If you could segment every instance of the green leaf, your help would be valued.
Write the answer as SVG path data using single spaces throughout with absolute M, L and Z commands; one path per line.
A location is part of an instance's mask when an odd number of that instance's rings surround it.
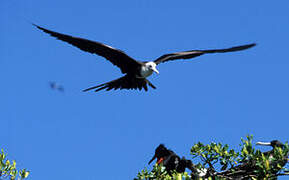
M 10 165 L 10 161 L 8 160 L 7 159 L 5 165 L 8 166 Z
M 27 178 L 29 176 L 30 172 L 29 171 L 25 171 L 22 177 L 25 178 Z

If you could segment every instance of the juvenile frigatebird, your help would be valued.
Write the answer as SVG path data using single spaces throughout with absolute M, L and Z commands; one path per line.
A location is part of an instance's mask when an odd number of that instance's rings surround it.
M 271 146 L 273 149 L 269 151 L 263 152 L 264 155 L 268 157 L 269 157 L 269 162 L 271 167 L 275 167 L 273 168 L 277 171 L 272 173 L 277 173 L 280 168 L 279 169 L 277 165 L 278 163 L 281 167 L 285 166 L 288 161 L 288 153 L 284 155 L 282 159 L 274 159 L 274 155 L 276 147 L 277 148 L 282 148 L 280 149 L 284 150 L 285 146 L 284 144 L 277 140 L 273 140 L 269 142 L 257 142 L 256 145 Z
M 96 88 L 95 92 L 99 91 L 103 89 L 109 90 L 114 89 L 137 89 L 142 90 L 143 88 L 146 92 L 148 89 L 147 84 L 154 89 L 157 88 L 146 78 L 154 73 L 152 72 L 159 74 L 159 72 L 156 68 L 157 65 L 164 62 L 181 59 L 188 59 L 196 57 L 204 54 L 215 53 L 222 53 L 238 51 L 244 50 L 252 47 L 256 45 L 255 43 L 223 49 L 201 50 L 193 50 L 174 53 L 168 54 L 163 55 L 153 61 L 144 62 L 138 61 L 129 56 L 122 51 L 101 43 L 81 38 L 63 34 L 46 29 L 37 25 L 33 24 L 35 26 L 39 29 L 45 32 L 58 39 L 66 42 L 84 51 L 102 56 L 121 69 L 121 72 L 125 74 L 124 76 L 112 81 L 105 83 L 83 90 L 84 91 L 88 91 Z
M 273 140 L 269 142 L 257 142 L 256 145 L 269 146 L 271 146 L 273 149 L 269 151 L 265 152 L 262 153 L 267 156 L 267 155 L 271 155 L 272 154 L 274 149 L 278 147 L 282 148 L 284 147 L 284 143 L 283 145 L 280 141 L 276 140 Z
M 260 166 L 256 165 L 257 161 L 256 159 L 249 159 L 243 163 L 226 171 L 217 174 L 231 177 L 237 180 L 250 179 L 251 175 L 253 178 L 256 174 L 256 171 L 260 171 Z M 288 158 L 288 154 L 285 154 L 282 158 L 278 157 L 279 158 L 274 158 L 275 148 L 280 148 L 284 150 L 285 145 L 281 143 L 281 142 L 277 140 L 274 140 L 270 142 L 257 142 L 256 145 L 258 145 L 271 146 L 273 149 L 269 151 L 263 152 L 262 153 L 265 157 L 269 158 L 269 164 L 270 170 L 272 175 L 274 175 L 279 171 L 281 170 L 280 166 L 281 167 L 285 166 L 288 161 L 287 156 Z M 275 179 L 273 177 L 269 179 Z

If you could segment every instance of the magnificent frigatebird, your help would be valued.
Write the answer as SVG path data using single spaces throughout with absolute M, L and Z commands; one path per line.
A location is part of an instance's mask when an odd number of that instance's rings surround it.
M 165 168 L 169 175 L 171 175 L 171 172 L 175 170 L 179 173 L 183 173 L 185 170 L 187 168 L 193 171 L 193 164 L 191 160 L 188 160 L 183 157 L 181 158 L 171 150 L 167 149 L 163 144 L 161 144 L 155 149 L 155 153 L 153 157 L 149 162 L 149 164 L 155 159 L 157 158 L 157 164 L 162 164 Z
M 158 74 L 159 72 L 156 68 L 157 65 L 164 62 L 180 59 L 188 59 L 196 57 L 204 54 L 213 53 L 222 53 L 238 51 L 244 50 L 252 47 L 256 45 L 255 43 L 238 46 L 233 47 L 225 49 L 199 50 L 193 50 L 174 53 L 166 54 L 161 56 L 153 61 L 144 62 L 138 61 L 129 56 L 122 51 L 101 43 L 81 38 L 63 34 L 46 29 L 37 25 L 33 24 L 35 26 L 39 29 L 45 32 L 58 39 L 66 42 L 84 51 L 102 56 L 121 69 L 121 72 L 125 74 L 124 76 L 112 81 L 105 83 L 83 90 L 84 91 L 88 91 L 96 88 L 95 92 L 99 91 L 103 89 L 109 90 L 114 89 L 137 89 L 142 90 L 143 88 L 146 92 L 148 89 L 147 84 L 151 87 L 155 89 L 156 87 L 146 78 L 154 72 Z
M 148 164 L 149 164 L 157 158 L 157 164 L 158 164 L 162 163 L 164 159 L 165 159 L 169 156 L 171 155 L 169 154 L 174 154 L 174 152 L 168 149 L 163 145 L 165 144 L 161 144 L 155 149 L 155 153 L 151 160 L 150 160 Z

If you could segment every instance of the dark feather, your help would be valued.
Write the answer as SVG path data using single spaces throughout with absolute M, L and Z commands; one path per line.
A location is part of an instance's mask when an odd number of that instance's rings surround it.
M 146 79 L 142 78 L 138 78 L 127 75 L 112 81 L 95 86 L 87 89 L 83 90 L 85 92 L 94 89 L 96 89 L 95 92 L 105 89 L 108 91 L 112 89 L 116 90 L 117 89 L 137 89 L 142 90 L 143 88 L 146 92 L 148 90 L 147 85 L 148 83 L 152 88 L 156 88 Z
M 168 54 L 166 54 L 160 57 L 154 61 L 157 64 L 168 61 L 172 60 L 183 59 L 188 59 L 192 58 L 208 53 L 222 53 L 238 51 L 244 50 L 252 47 L 256 45 L 257 44 L 247 44 L 249 45 L 245 45 L 233 47 L 225 49 L 204 50 L 193 50 L 181 52 L 174 53 Z
M 111 62 L 113 64 L 120 68 L 122 73 L 134 73 L 136 72 L 131 72 L 132 70 L 136 70 L 139 65 L 140 67 L 141 63 L 137 61 L 130 57 L 122 51 L 111 47 L 107 45 L 97 42 L 81 38 L 63 34 L 48 30 L 37 25 L 33 24 L 35 26 L 39 29 L 45 32 L 58 39 L 66 42 L 72 45 L 77 47 L 82 50 L 91 53 L 96 54 L 105 58 Z

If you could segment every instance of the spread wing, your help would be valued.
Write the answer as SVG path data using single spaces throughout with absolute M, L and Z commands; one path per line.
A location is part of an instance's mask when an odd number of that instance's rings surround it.
M 160 57 L 154 61 L 157 64 L 168 61 L 180 59 L 188 59 L 196 57 L 204 54 L 211 53 L 222 53 L 238 51 L 244 50 L 252 47 L 256 45 L 254 42 L 253 44 L 249 44 L 240 46 L 237 46 L 225 49 L 204 50 L 193 50 L 181 52 L 174 53 L 168 54 L 166 54 Z
M 137 78 L 133 76 L 127 75 L 112 81 L 102 84 L 83 90 L 85 92 L 94 89 L 96 89 L 95 92 L 105 89 L 108 91 L 112 89 L 116 90 L 119 89 L 137 89 L 142 90 L 143 88 L 146 92 L 148 89 L 147 84 L 151 87 L 155 89 L 157 88 L 151 83 L 151 82 L 144 78 Z
M 63 34 L 48 30 L 37 25 L 33 24 L 35 26 L 39 29 L 45 32 L 58 39 L 66 42 L 72 45 L 77 47 L 82 50 L 91 53 L 96 54 L 105 58 L 111 62 L 113 64 L 120 68 L 122 73 L 130 73 L 131 70 L 135 70 L 137 67 L 141 65 L 140 62 L 137 61 L 130 57 L 126 54 L 120 50 L 116 49 L 104 44 L 97 42 L 81 38 Z

